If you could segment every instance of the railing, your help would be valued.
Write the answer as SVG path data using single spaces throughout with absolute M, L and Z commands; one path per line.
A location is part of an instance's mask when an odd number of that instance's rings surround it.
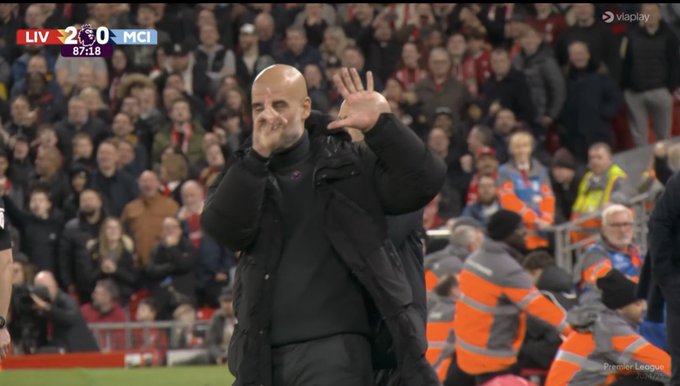
M 599 218 L 602 213 L 602 209 L 592 214 L 582 217 L 577 220 L 549 227 L 545 230 L 554 237 L 554 253 L 557 265 L 572 274 L 575 263 L 587 247 L 597 240 L 600 234 L 592 234 L 594 235 L 573 244 L 570 236 L 572 232 L 584 230 L 578 225 L 585 221 Z M 648 245 L 647 246 L 648 223 L 650 214 L 646 207 L 655 196 L 655 191 L 651 190 L 648 192 L 640 194 L 628 201 L 627 206 L 634 210 L 634 239 L 639 245 L 641 254 L 645 255 Z M 429 238 L 448 238 L 450 235 L 450 229 L 438 229 L 426 231 Z
M 184 328 L 184 331 L 191 331 L 198 337 L 204 338 L 210 321 L 202 320 L 197 320 L 193 322 L 166 321 L 150 322 L 95 323 L 90 323 L 88 326 L 99 343 L 101 351 L 109 351 L 117 349 L 136 349 L 140 348 L 140 342 L 148 342 L 160 336 L 164 340 L 160 345 L 171 349 L 175 348 L 182 349 L 181 338 L 177 332 Z M 120 338 L 124 338 L 124 343 L 120 342 Z M 125 347 L 120 347 L 123 343 Z

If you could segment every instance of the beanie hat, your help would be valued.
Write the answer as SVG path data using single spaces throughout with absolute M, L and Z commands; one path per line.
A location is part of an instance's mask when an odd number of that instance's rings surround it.
M 615 269 L 613 269 L 604 276 L 597 280 L 597 285 L 602 292 L 602 301 L 604 305 L 611 309 L 615 310 L 626 306 L 638 300 L 635 295 L 636 289 L 636 284 L 630 280 L 622 273 Z
M 557 150 L 553 156 L 551 166 L 554 167 L 558 167 L 567 168 L 572 170 L 576 170 L 576 163 L 574 157 L 568 150 L 564 148 L 559 148 L 561 149 Z
M 508 237 L 519 228 L 522 222 L 521 218 L 517 213 L 503 209 L 501 209 L 494 213 L 490 218 L 487 224 L 487 233 L 490 238 L 496 241 L 502 241 Z

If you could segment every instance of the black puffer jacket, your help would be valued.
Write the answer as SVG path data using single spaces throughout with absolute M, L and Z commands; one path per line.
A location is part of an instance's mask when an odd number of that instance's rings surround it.
M 445 165 L 429 152 L 422 141 L 392 114 L 382 114 L 375 127 L 365 134 L 367 147 L 352 144 L 344 131 L 327 131 L 325 118 L 315 114 L 306 121 L 311 140 L 310 153 L 315 165 L 314 180 L 317 200 L 315 207 L 324 209 L 325 231 L 335 250 L 365 289 L 382 316 L 393 340 L 401 385 L 433 385 L 440 384 L 425 357 L 426 341 L 421 318 L 413 302 L 413 294 L 400 259 L 392 242 L 388 239 L 385 215 L 409 213 L 422 208 L 436 195 L 444 183 Z M 283 233 L 277 190 L 269 177 L 268 162 L 251 151 L 240 152 L 220 182 L 213 185 L 202 216 L 202 227 L 209 235 L 233 249 L 243 251 L 237 269 L 234 293 L 234 307 L 238 322 L 231 341 L 228 357 L 230 370 L 236 377 L 236 385 L 272 385 L 272 370 L 269 332 L 271 319 L 273 286 L 270 273 L 275 272 L 282 251 Z

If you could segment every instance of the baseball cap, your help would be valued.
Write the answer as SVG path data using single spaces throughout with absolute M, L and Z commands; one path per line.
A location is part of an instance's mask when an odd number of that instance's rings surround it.
M 187 44 L 183 43 L 173 43 L 166 48 L 167 55 L 176 56 L 183 56 L 187 55 L 190 51 L 190 49 Z
M 479 148 L 476 153 L 476 158 L 480 158 L 484 156 L 496 157 L 496 153 L 494 149 L 488 146 L 484 146 L 480 148 Z
M 252 35 L 256 33 L 255 25 L 248 23 L 242 25 L 239 31 L 240 33 L 245 34 Z

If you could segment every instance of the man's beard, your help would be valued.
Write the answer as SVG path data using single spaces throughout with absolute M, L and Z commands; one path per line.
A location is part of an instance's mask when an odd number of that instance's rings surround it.
M 81 209 L 81 213 L 85 216 L 87 217 L 91 217 L 95 215 L 97 213 L 97 209 L 91 208 L 83 208 L 85 209 Z

